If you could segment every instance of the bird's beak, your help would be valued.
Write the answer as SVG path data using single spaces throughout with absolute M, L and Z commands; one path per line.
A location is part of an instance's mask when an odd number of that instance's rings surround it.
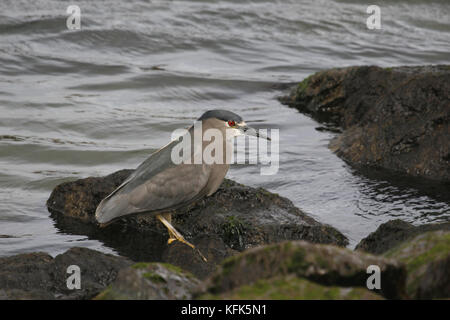
M 239 130 L 245 135 L 259 137 L 257 138 L 262 138 L 266 139 L 270 141 L 271 139 L 265 135 L 261 133 L 260 133 L 255 129 L 246 125 L 241 125 L 243 126 L 239 126 Z

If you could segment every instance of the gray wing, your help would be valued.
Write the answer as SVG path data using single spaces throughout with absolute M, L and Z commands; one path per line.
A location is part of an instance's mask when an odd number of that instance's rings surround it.
M 201 164 L 195 165 L 183 164 L 177 165 L 173 164 L 170 157 L 171 151 L 175 143 L 173 142 L 153 154 L 139 166 L 133 174 L 127 179 L 113 192 L 100 203 L 96 211 L 97 222 L 106 223 L 112 220 L 126 215 L 136 213 L 169 211 L 176 208 L 181 205 L 189 203 L 199 198 L 205 194 L 205 188 L 208 183 L 210 175 L 210 166 Z

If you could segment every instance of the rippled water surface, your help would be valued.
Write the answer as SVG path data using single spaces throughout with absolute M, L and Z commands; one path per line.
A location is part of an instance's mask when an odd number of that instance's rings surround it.
M 366 64 L 385 66 L 449 63 L 450 45 L 450 6 L 448 1 L 381 1 L 382 30 L 368 30 L 365 25 L 367 4 L 359 1 L 175 1 L 76 1 L 81 9 L 81 31 L 69 31 L 66 27 L 66 8 L 72 2 L 45 0 L 28 1 L 2 0 L 0 8 L 0 256 L 39 250 L 57 254 L 72 246 L 84 246 L 109 252 L 114 250 L 84 236 L 65 234 L 57 229 L 44 204 L 52 189 L 61 182 L 89 176 L 105 175 L 119 169 L 135 167 L 153 151 L 168 142 L 173 129 L 187 126 L 207 109 L 224 108 L 237 112 L 256 127 L 280 128 L 280 170 L 275 176 L 261 176 L 259 166 L 234 166 L 227 176 L 250 186 L 261 186 L 289 198 L 298 206 L 320 221 L 336 227 L 349 237 L 352 246 L 383 222 L 393 218 L 401 218 L 417 224 L 450 219 L 450 204 L 448 189 L 407 182 L 375 172 L 356 172 L 328 150 L 327 145 L 333 134 L 315 130 L 317 123 L 293 109 L 280 105 L 276 98 L 281 93 L 275 84 L 295 82 L 314 72 L 327 68 Z

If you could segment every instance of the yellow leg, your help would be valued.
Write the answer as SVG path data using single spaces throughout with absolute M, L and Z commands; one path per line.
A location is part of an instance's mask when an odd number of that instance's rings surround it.
M 168 229 L 169 236 L 168 243 L 169 244 L 173 243 L 172 242 L 177 240 L 177 238 L 173 231 L 169 228 Z M 171 226 L 172 221 L 171 214 L 169 213 L 165 213 L 161 215 Z M 160 221 L 162 222 L 161 219 Z M 172 228 L 175 230 L 173 227 Z M 164 222 L 163 223 L 164 225 Z
M 158 215 L 155 216 L 161 221 L 168 230 L 170 239 L 168 241 L 169 244 L 176 240 L 177 240 L 189 246 L 198 252 L 202 259 L 206 262 L 207 260 L 202 254 L 194 245 L 190 243 L 172 226 L 171 222 L 168 221 L 169 220 L 171 221 L 171 215 L 169 214 Z

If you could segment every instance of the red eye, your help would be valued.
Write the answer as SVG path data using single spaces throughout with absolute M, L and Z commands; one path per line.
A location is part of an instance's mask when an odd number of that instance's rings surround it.
M 230 127 L 234 127 L 235 125 L 235 121 L 230 120 L 229 119 L 228 124 Z

